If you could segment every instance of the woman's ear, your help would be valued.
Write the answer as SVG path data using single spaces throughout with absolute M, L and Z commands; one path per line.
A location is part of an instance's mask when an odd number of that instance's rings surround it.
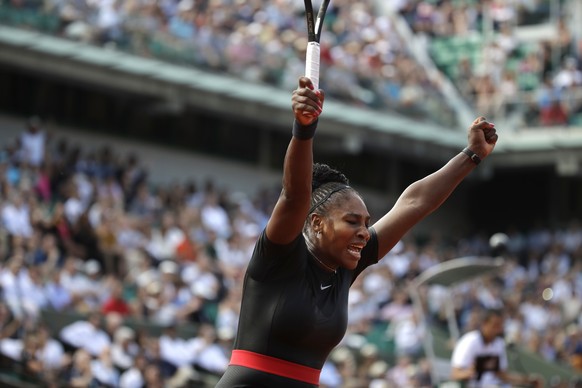
M 316 232 L 321 231 L 321 230 L 323 226 L 323 221 L 321 215 L 320 215 L 316 213 L 312 213 L 310 216 L 310 225 L 313 231 Z

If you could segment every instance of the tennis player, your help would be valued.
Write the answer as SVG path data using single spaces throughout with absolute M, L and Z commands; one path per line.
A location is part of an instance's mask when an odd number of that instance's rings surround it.
M 494 309 L 483 311 L 480 321 L 480 325 L 478 329 L 467 332 L 456 342 L 451 361 L 452 366 L 451 373 L 451 380 L 462 382 L 469 388 L 488 388 L 503 387 L 509 384 L 524 387 L 532 387 L 539 388 L 543 387 L 543 381 L 538 376 L 513 373 L 508 371 L 508 361 L 505 341 L 503 337 L 504 322 L 503 311 Z
M 473 122 L 468 132 L 468 147 L 453 157 L 444 167 L 411 185 L 404 191 L 391 210 L 373 225 L 363 199 L 340 172 L 322 164 L 314 164 L 312 148 L 319 116 L 322 112 L 324 97 L 323 90 L 314 90 L 310 79 L 302 76 L 292 96 L 292 107 L 295 118 L 291 140 L 287 149 L 283 169 L 283 189 L 265 229 L 259 237 L 245 276 L 239 327 L 230 364 L 216 387 L 318 387 L 320 371 L 329 354 L 344 336 L 347 325 L 348 292 L 355 279 L 365 268 L 378 262 L 417 223 L 440 206 L 464 178 L 486 157 L 493 151 L 497 138 L 494 126 L 481 117 Z

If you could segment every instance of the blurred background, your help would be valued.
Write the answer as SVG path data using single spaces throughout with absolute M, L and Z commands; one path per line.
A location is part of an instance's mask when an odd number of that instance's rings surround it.
M 257 236 L 264 226 L 280 190 L 280 172 L 292 122 L 289 97 L 304 69 L 306 39 L 303 2 L 293 0 L 0 0 L 0 380 L 3 386 L 150 387 L 212 387 L 226 367 L 236 330 L 242 278 Z M 447 361 L 457 335 L 476 327 L 479 312 L 490 307 L 504 308 L 511 369 L 542 374 L 548 387 L 579 387 L 582 368 L 582 3 L 575 0 L 332 0 L 322 36 L 321 86 L 326 92 L 326 103 L 315 144 L 315 159 L 341 169 L 366 199 L 374 220 L 388 211 L 406 186 L 440 167 L 466 145 L 466 129 L 480 115 L 495 123 L 500 139 L 494 153 L 469 176 L 441 209 L 416 227 L 375 267 L 361 275 L 351 291 L 349 331 L 322 371 L 322 387 L 446 387 Z M 418 282 L 420 276 L 458 258 L 502 256 L 503 263 L 465 282 Z

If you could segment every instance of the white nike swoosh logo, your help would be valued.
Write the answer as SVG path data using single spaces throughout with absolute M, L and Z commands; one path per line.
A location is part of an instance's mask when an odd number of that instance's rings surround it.
M 321 290 L 324 290 L 332 286 L 332 284 L 325 286 L 324 287 L 321 283 L 320 286 Z

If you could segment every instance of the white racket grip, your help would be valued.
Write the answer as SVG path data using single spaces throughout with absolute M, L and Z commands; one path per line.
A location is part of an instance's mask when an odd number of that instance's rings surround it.
M 314 86 L 314 90 L 319 90 L 319 81 L 320 59 L 320 44 L 317 42 L 308 42 L 306 54 L 306 65 L 305 74 L 312 82 Z

